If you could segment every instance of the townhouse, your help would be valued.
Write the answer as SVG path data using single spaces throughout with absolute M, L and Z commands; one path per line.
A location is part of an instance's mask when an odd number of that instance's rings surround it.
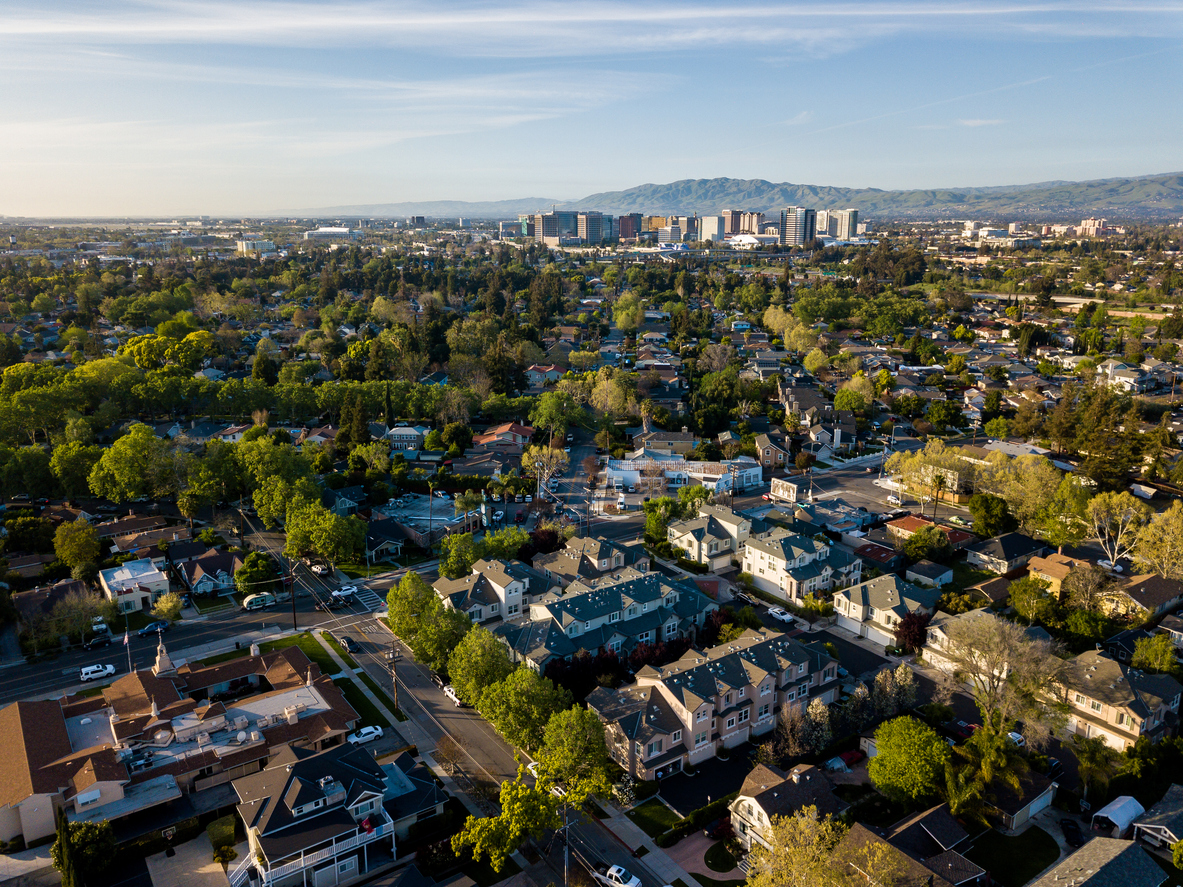
M 648 552 L 642 545 L 635 543 L 624 544 L 599 537 L 589 536 L 568 539 L 564 548 L 552 553 L 536 555 L 532 560 L 534 568 L 564 588 L 576 581 L 593 582 L 600 577 L 629 569 L 646 574 L 651 566 Z
M 733 558 L 737 558 L 752 529 L 751 520 L 729 508 L 702 503 L 699 507 L 698 515 L 694 518 L 671 522 L 667 529 L 667 538 L 671 546 L 684 553 L 687 559 L 707 566 L 712 570 L 724 569 L 731 564 Z
M 602 580 L 593 586 L 575 581 L 562 596 L 549 593 L 532 602 L 527 613 L 519 618 L 505 621 L 492 629 L 510 649 L 512 658 L 542 671 L 555 658 L 569 658 L 580 651 L 608 650 L 626 656 L 640 645 L 668 642 L 684 638 L 692 642 L 710 614 L 718 609 L 718 604 L 706 596 L 689 580 L 668 578 L 659 573 L 641 574 L 626 570 L 619 581 Z
M 482 559 L 473 564 L 470 575 L 454 579 L 440 578 L 432 585 L 446 607 L 463 612 L 476 624 L 502 619 L 512 619 L 528 611 L 531 602 L 548 593 L 559 593 L 561 586 L 545 574 L 521 562 L 496 559 Z
M 838 698 L 837 663 L 818 645 L 803 645 L 775 631 L 750 629 L 733 642 L 703 651 L 691 649 L 680 660 L 658 669 L 648 665 L 637 672 L 635 684 L 617 689 L 598 687 L 586 700 L 605 725 L 607 747 L 614 760 L 635 778 L 649 780 L 662 778 L 714 757 L 719 748 L 729 748 L 775 729 L 777 712 L 786 704 L 805 708 L 814 697 L 828 704 Z
M 1157 740 L 1177 726 L 1180 700 L 1183 686 L 1168 674 L 1151 674 L 1119 661 L 1104 651 L 1091 650 L 1070 660 L 1057 688 L 1057 695 L 1069 706 L 1067 732 L 1088 737 L 1101 737 L 1106 744 L 1120 751 L 1130 748 L 1142 736 Z
M 812 537 L 798 535 L 786 529 L 778 528 L 748 539 L 742 553 L 741 570 L 751 576 L 753 584 L 759 589 L 787 602 L 801 603 L 806 595 L 815 594 L 861 581 L 862 559 L 837 546 L 822 534 Z
M 887 646 L 894 646 L 896 627 L 909 612 L 932 616 L 941 595 L 940 588 L 920 588 L 892 574 L 887 574 L 836 592 L 833 600 L 838 626 L 857 635 Z

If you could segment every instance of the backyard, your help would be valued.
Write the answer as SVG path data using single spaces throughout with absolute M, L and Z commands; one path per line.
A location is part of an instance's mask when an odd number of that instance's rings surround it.
M 1060 850 L 1055 840 L 1039 826 L 1032 826 L 1021 834 L 1014 836 L 1008 836 L 994 830 L 987 831 L 976 839 L 972 848 L 966 855 L 968 859 L 989 871 L 993 881 L 1005 887 L 1022 887 L 1059 858 Z

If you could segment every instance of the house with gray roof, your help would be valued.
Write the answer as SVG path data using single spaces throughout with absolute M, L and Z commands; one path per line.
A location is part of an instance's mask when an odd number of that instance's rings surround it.
M 1070 659 L 1060 679 L 1057 695 L 1069 706 L 1067 732 L 1088 737 L 1101 737 L 1106 744 L 1120 751 L 1132 747 L 1139 737 L 1146 736 L 1154 740 L 1174 730 L 1178 723 L 1179 707 L 1183 686 L 1169 674 L 1153 674 L 1134 668 L 1103 651 L 1091 650 Z
M 819 815 L 838 815 L 848 805 L 834 795 L 832 783 L 824 771 L 813 765 L 799 764 L 786 772 L 775 766 L 757 764 L 745 779 L 736 798 L 728 805 L 736 838 L 745 849 L 750 851 L 753 843 L 770 849 L 770 831 L 772 818 L 778 816 L 790 816 L 805 806 L 815 806 Z
M 432 585 L 446 607 L 463 612 L 476 624 L 518 617 L 529 611 L 530 604 L 548 593 L 556 594 L 561 590 L 560 585 L 541 572 L 521 562 L 496 559 L 483 559 L 474 563 L 469 575 L 456 579 L 440 578 Z
M 838 591 L 833 600 L 836 612 L 838 626 L 857 635 L 887 646 L 895 645 L 895 628 L 908 613 L 933 614 L 941 594 L 940 588 L 920 588 L 892 574 L 887 574 Z
M 569 538 L 564 548 L 552 553 L 536 555 L 532 560 L 532 566 L 565 587 L 576 581 L 593 581 L 602 576 L 616 573 L 625 568 L 630 568 L 641 573 L 648 572 L 650 564 L 649 554 L 643 546 L 635 544 L 623 544 L 619 541 L 593 536 Z
M 687 559 L 706 566 L 712 570 L 726 569 L 739 554 L 752 529 L 751 519 L 727 507 L 703 503 L 699 505 L 698 515 L 689 519 L 670 522 L 667 529 L 667 537 L 671 546 L 684 552 Z
M 661 779 L 716 756 L 718 748 L 730 748 L 774 730 L 778 711 L 787 705 L 805 708 L 815 697 L 830 705 L 838 696 L 837 662 L 818 644 L 804 645 L 775 631 L 748 630 L 736 640 L 702 651 L 691 649 L 680 660 L 659 668 L 646 666 L 637 672 L 634 684 L 616 689 L 600 687 L 587 696 L 587 704 L 604 722 L 608 750 L 613 759 L 636 779 Z
M 1157 847 L 1169 848 L 1183 839 L 1183 785 L 1172 784 L 1160 801 L 1135 820 L 1133 835 L 1135 842 L 1140 838 Z
M 572 583 L 562 595 L 549 593 L 532 602 L 526 616 L 504 622 L 492 630 L 507 644 L 515 661 L 522 661 L 541 671 L 553 658 L 569 658 L 582 650 L 595 651 L 603 648 L 626 656 L 640 644 L 654 644 L 685 638 L 693 641 L 708 616 L 718 608 L 717 604 L 701 592 L 693 582 L 685 579 L 671 579 L 660 573 L 643 574 L 628 570 L 621 573 L 619 581 L 601 581 L 594 584 Z
M 805 596 L 856 583 L 861 579 L 862 561 L 824 536 L 803 536 L 783 528 L 777 528 L 748 538 L 743 550 L 741 569 L 752 577 L 753 584 L 759 589 L 787 602 L 801 603 Z
M 1160 887 L 1167 879 L 1166 873 L 1141 846 L 1134 842 L 1115 838 L 1095 837 L 1033 882 L 1028 887 L 1124 887 Z

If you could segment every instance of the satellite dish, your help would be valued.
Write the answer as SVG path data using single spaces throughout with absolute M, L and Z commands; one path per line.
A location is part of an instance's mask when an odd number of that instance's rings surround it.
M 244 731 L 239 731 L 237 734 L 237 741 L 241 743 L 246 741 L 247 737 L 247 733 Z

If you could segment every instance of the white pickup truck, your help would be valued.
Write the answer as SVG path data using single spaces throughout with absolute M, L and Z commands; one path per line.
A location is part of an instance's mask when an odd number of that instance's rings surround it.
M 596 881 L 608 887 L 641 887 L 641 880 L 637 877 L 632 875 L 620 865 L 613 865 L 604 871 L 593 873 Z

